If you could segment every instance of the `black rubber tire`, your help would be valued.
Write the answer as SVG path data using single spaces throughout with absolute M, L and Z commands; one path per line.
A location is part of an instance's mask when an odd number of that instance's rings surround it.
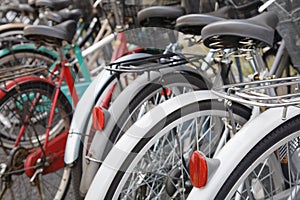
M 146 134 L 134 148 L 131 152 L 134 152 L 128 156 L 125 160 L 120 168 L 121 170 L 118 171 L 106 194 L 105 199 L 112 199 L 116 190 L 124 175 L 128 173 L 126 170 L 137 156 L 140 151 L 146 146 L 150 146 L 146 144 L 151 141 L 159 131 L 173 122 L 183 117 L 194 113 L 200 111 L 206 111 L 206 110 L 210 112 L 214 110 L 217 111 L 225 111 L 224 102 L 215 101 L 216 100 L 204 101 L 196 102 L 179 109 L 167 116 L 157 124 L 153 125 L 153 128 L 148 132 Z M 239 104 L 233 104 L 232 107 L 233 114 L 240 117 L 246 121 L 250 118 L 251 112 L 249 108 Z
M 296 132 L 299 132 L 300 128 L 300 115 L 297 116 L 289 120 L 278 127 L 273 130 L 270 130 L 270 133 L 266 136 L 250 150 L 242 160 L 233 171 L 219 191 L 216 197 L 214 198 L 217 200 L 224 200 L 227 195 L 232 188 L 243 175 L 246 170 L 266 151 L 276 144 L 278 142 L 292 134 Z

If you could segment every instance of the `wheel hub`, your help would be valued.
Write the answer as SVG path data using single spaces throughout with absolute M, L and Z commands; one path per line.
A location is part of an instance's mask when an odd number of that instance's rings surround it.
M 166 191 L 169 196 L 173 198 L 178 197 L 176 196 L 183 193 L 188 195 L 192 188 L 192 186 L 189 179 L 188 178 L 187 174 L 182 175 L 182 170 L 179 168 L 175 168 L 170 171 L 166 181 Z M 183 183 L 181 182 L 184 181 Z

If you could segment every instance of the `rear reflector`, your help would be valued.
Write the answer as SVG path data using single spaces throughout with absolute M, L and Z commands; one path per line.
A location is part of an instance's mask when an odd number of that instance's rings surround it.
M 205 155 L 201 152 L 200 151 L 197 151 L 193 152 L 190 158 L 190 176 L 192 184 L 195 187 L 200 188 L 205 186 L 207 181 L 208 175 L 208 168 Z
M 105 115 L 103 109 L 100 107 L 94 107 L 92 114 L 93 121 L 92 122 L 92 127 L 96 130 L 102 130 L 104 129 L 105 121 Z

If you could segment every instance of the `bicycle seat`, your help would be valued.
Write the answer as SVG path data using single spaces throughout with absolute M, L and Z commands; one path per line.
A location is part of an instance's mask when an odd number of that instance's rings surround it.
M 53 10 L 60 10 L 64 8 L 66 8 L 70 5 L 72 4 L 72 0 L 54 0 L 56 1 L 50 0 L 36 0 L 35 3 L 36 6 L 39 7 L 44 7 L 49 8 Z
M 70 10 L 68 9 L 64 9 L 57 12 L 50 11 L 45 14 L 47 19 L 53 21 L 57 23 L 62 23 L 64 21 L 70 20 L 79 21 L 80 17 L 82 17 L 82 14 L 81 10 L 77 9 Z
M 74 36 L 75 35 L 77 26 L 75 21 L 73 20 L 69 20 L 56 25 L 51 27 L 43 25 L 27 25 L 24 29 L 24 36 L 29 39 L 32 40 L 39 42 L 43 44 L 44 43 L 52 45 L 61 45 L 62 41 L 66 41 L 69 43 L 71 43 Z
M 27 4 L 18 4 L 13 3 L 3 6 L 6 11 L 24 12 L 25 13 L 32 13 L 34 12 L 34 8 Z
M 185 14 L 185 12 L 184 8 L 180 7 L 160 6 L 151 6 L 153 7 L 146 8 L 138 12 L 137 19 L 138 17 L 138 23 L 142 26 L 147 26 L 151 27 L 151 26 L 155 27 L 174 28 L 175 22 L 176 19 L 181 16 Z
M 254 17 L 247 19 L 243 20 L 239 19 L 231 20 L 225 20 L 212 23 L 206 26 L 202 30 L 202 34 L 203 41 L 206 46 L 210 48 L 232 48 L 244 46 L 245 42 L 251 41 L 256 45 L 264 44 L 271 46 L 273 45 L 273 41 L 274 37 L 275 29 L 278 22 L 278 19 L 275 13 L 271 12 L 265 12 Z
M 232 10 L 233 11 L 232 7 L 228 6 L 219 9 L 213 12 L 211 12 L 203 14 L 190 14 L 179 17 L 176 21 L 176 23 L 175 28 L 181 32 L 185 33 L 186 34 L 201 35 L 201 31 L 203 27 L 213 22 L 225 20 L 223 19 L 233 19 L 234 17 Z
M 62 17 L 62 21 L 70 20 L 79 21 L 80 17 L 84 16 L 83 15 L 80 9 L 74 9 L 70 10 L 68 9 L 65 9 L 61 10 L 57 13 Z

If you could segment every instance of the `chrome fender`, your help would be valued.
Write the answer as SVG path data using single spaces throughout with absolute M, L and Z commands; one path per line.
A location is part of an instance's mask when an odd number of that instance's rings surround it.
M 269 109 L 256 117 L 252 120 L 246 123 L 240 131 L 228 142 L 214 158 L 220 160 L 220 165 L 216 171 L 213 176 L 209 177 L 209 179 L 205 187 L 201 188 L 193 188 L 188 198 L 190 200 L 199 199 L 199 198 L 207 200 L 214 199 L 217 194 L 219 190 L 225 182 L 230 174 L 249 151 L 263 138 L 269 133 L 284 122 L 289 119 L 295 116 L 300 114 L 300 109 L 295 107 L 288 107 L 287 115 L 285 120 L 282 119 L 283 108 L 275 108 Z

